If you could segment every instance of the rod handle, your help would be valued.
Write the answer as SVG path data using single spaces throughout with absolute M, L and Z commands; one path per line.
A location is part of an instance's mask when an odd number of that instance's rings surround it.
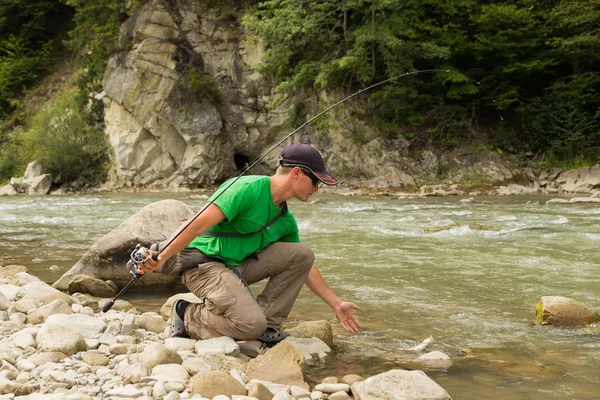
M 102 310 L 105 313 L 111 309 L 115 302 L 114 300 L 110 300 L 109 302 L 105 304 Z

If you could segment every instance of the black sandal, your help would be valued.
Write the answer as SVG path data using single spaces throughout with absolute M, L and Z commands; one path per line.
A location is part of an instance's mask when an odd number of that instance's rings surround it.
M 258 340 L 268 344 L 274 344 L 278 343 L 283 340 L 291 334 L 287 331 L 278 331 L 272 328 L 268 328 L 259 336 Z

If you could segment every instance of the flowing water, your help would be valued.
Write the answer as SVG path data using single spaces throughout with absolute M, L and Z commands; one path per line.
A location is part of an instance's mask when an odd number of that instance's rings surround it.
M 600 207 L 596 205 L 526 205 L 529 200 L 543 202 L 549 198 L 501 197 L 477 198 L 475 203 L 461 203 L 458 198 L 399 199 L 385 198 L 359 198 L 321 195 L 318 204 L 305 204 L 293 201 L 290 205 L 299 223 L 302 240 L 315 250 L 321 271 L 337 294 L 362 308 L 356 313 L 363 327 L 357 335 L 346 334 L 336 323 L 334 330 L 337 353 L 326 367 L 310 369 L 310 379 L 350 373 L 372 375 L 395 368 L 423 368 L 411 362 L 416 353 L 405 350 L 432 334 L 435 340 L 428 350 L 441 350 L 452 357 L 454 364 L 448 371 L 424 370 L 456 399 L 600 399 L 600 336 L 598 326 L 586 329 L 565 329 L 534 326 L 534 308 L 541 295 L 558 295 L 572 297 L 600 311 L 600 255 L 597 250 L 600 239 Z M 74 264 L 90 245 L 145 205 L 166 198 L 177 198 L 197 209 L 204 203 L 186 194 L 104 194 L 98 195 L 0 198 L 0 265 L 21 264 L 43 280 L 52 283 Z M 290 325 L 307 320 L 334 319 L 328 307 L 307 290 L 303 290 L 290 315 Z M 163 302 L 173 292 L 132 290 L 123 297 L 144 310 L 158 310 Z M 454 226 L 436 232 L 430 228 Z

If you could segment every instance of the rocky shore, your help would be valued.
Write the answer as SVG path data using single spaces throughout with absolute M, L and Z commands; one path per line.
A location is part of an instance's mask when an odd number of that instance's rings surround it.
M 31 400 L 144 399 L 283 400 L 300 399 L 304 400 L 385 399 L 405 398 L 420 399 L 451 399 L 450 395 L 422 371 L 393 370 L 371 377 L 352 375 L 326 377 L 322 382 L 306 382 L 305 373 L 307 369 L 328 362 L 333 341 L 331 326 L 327 321 L 305 322 L 289 330 L 293 335 L 271 348 L 258 341 L 237 342 L 227 337 L 199 340 L 170 337 L 170 324 L 167 320 L 173 300 L 184 297 L 192 301 L 200 301 L 189 293 L 176 295 L 168 299 L 159 313 L 152 312 L 142 313 L 128 302 L 119 299 L 107 314 L 100 311 L 106 300 L 79 293 L 67 294 L 57 290 L 27 273 L 24 266 L 0 266 L 0 400 Z M 421 362 L 428 366 L 446 369 L 453 364 L 448 357 L 437 351 L 422 356 Z

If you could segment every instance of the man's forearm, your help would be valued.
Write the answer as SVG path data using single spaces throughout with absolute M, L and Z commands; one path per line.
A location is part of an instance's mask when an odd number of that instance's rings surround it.
M 338 305 L 342 302 L 340 298 L 335 294 L 326 282 L 320 272 L 315 265 L 313 265 L 305 282 L 306 286 L 332 308 Z

